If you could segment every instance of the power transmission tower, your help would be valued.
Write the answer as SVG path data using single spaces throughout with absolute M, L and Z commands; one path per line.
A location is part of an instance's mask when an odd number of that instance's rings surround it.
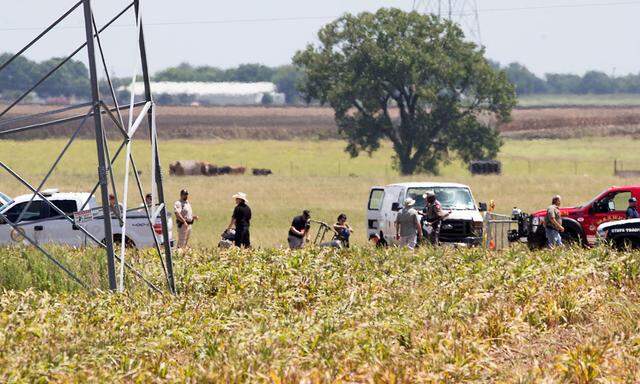
M 157 139 L 155 107 L 150 87 L 150 80 L 142 22 L 141 0 L 132 0 L 105 24 L 98 29 L 91 0 L 79 0 L 15 54 L 0 64 L 0 74 L 31 47 L 37 43 L 71 15 L 82 13 L 84 17 L 84 42 L 7 106 L 0 107 L 0 145 L 11 145 L 2 141 L 14 135 L 38 130 L 46 131 L 65 123 L 79 122 L 78 126 L 41 181 L 36 184 L 24 177 L 5 162 L 12 157 L 0 158 L 0 172 L 3 181 L 8 174 L 34 194 L 17 219 L 10 219 L 0 211 L 0 222 L 12 229 L 12 240 L 33 246 L 77 283 L 88 289 L 92 288 L 88 283 L 79 278 L 71 266 L 66 265 L 56 258 L 52 251 L 47 249 L 47 243 L 38 241 L 38 237 L 23 228 L 32 222 L 20 220 L 34 200 L 40 200 L 51 214 L 38 220 L 35 231 L 44 231 L 44 225 L 54 220 L 64 220 L 85 237 L 87 243 L 105 249 L 107 276 L 110 290 L 124 290 L 126 270 L 156 292 L 163 292 L 130 263 L 126 261 L 126 216 L 133 215 L 146 219 L 147 229 L 154 242 L 169 292 L 176 293 L 168 222 L 169 218 L 165 202 Z M 95 132 L 97 163 L 97 180 L 83 205 L 70 212 L 64 211 L 43 194 L 43 188 L 67 152 L 89 121 L 93 121 L 93 127 Z M 91 88 L 91 99 L 85 102 L 51 110 L 10 117 L 9 112 L 75 56 L 86 48 L 89 67 L 89 81 Z M 111 25 L 127 14 L 136 18 L 136 33 L 133 37 L 137 50 L 133 58 L 137 63 L 132 78 L 134 83 L 139 71 L 144 82 L 144 98 L 136 103 L 132 93 L 130 105 L 120 105 L 110 77 L 102 39 Z M 147 204 L 131 147 L 135 134 L 145 121 L 148 128 L 152 158 L 150 189 L 153 203 Z M 113 170 L 116 161 L 124 156 L 126 163 L 123 193 L 123 212 L 115 214 L 109 206 L 109 194 L 113 195 L 118 206 L 117 187 Z M 128 182 L 131 172 L 135 177 L 135 183 L 144 212 L 138 206 L 127 210 Z M 102 222 L 102 231 L 89 232 L 80 219 L 81 214 L 87 214 L 98 223 Z M 119 145 L 115 153 L 110 155 L 107 129 L 110 125 Z M 120 252 L 116 251 L 113 232 L 115 224 L 121 228 Z M 107 95 L 101 94 L 99 73 L 103 73 L 108 87 Z M 89 202 L 99 192 L 102 207 L 90 207 Z M 125 123 L 122 112 L 129 109 L 129 124 Z M 116 260 L 120 263 L 119 285 L 116 277 Z M 73 110 L 79 113 L 68 116 Z M 161 235 L 155 232 L 161 228 Z M 127 155 L 120 156 L 123 150 Z
M 459 24 L 464 31 L 468 39 L 482 46 L 478 2 L 480 0 L 413 0 L 413 8 L 415 11 L 432 14 Z

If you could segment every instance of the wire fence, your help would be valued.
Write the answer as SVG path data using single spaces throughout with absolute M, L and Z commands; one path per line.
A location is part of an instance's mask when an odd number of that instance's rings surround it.
M 508 237 L 509 232 L 514 229 L 517 229 L 518 225 L 518 221 L 512 219 L 510 216 L 487 212 L 484 218 L 484 227 L 483 246 L 488 249 L 493 250 L 500 250 L 508 248 L 510 244 Z
M 545 176 L 550 175 L 581 176 L 603 176 L 640 177 L 640 160 L 599 159 L 589 160 L 573 160 L 565 158 L 557 158 L 549 157 L 545 153 L 536 158 L 515 156 L 500 156 L 502 165 L 501 175 L 515 176 L 520 175 Z M 398 176 L 398 171 L 389 163 L 380 163 L 369 166 L 347 160 L 337 160 L 328 167 L 326 163 L 318 164 L 299 163 L 292 161 L 283 169 L 274 169 L 275 172 L 289 176 L 327 176 L 331 177 L 366 176 Z M 440 176 L 467 176 L 471 174 L 467 166 L 460 162 L 456 161 L 441 167 Z

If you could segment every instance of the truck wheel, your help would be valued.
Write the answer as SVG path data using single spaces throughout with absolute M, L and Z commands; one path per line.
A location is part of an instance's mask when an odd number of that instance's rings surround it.
M 113 238 L 114 249 L 119 249 L 121 246 L 121 236 L 119 235 L 114 235 Z M 126 237 L 125 240 L 125 248 L 135 248 L 135 244 L 130 238 Z
M 561 232 L 561 237 L 564 245 L 572 246 L 579 245 L 581 244 L 581 240 L 579 235 L 574 231 L 570 230 L 569 230 L 562 233 Z
M 623 237 L 615 240 L 615 246 L 617 250 L 623 251 L 627 251 L 637 247 L 636 241 L 635 243 L 633 239 L 632 239 L 628 237 Z

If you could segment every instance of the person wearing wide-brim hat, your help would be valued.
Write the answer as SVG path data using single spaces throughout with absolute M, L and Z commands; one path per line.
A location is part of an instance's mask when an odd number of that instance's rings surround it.
M 231 197 L 235 199 L 236 203 L 228 229 L 235 228 L 235 237 L 234 242 L 237 247 L 249 248 L 251 246 L 250 239 L 250 224 L 252 213 L 250 207 L 247 205 L 248 201 L 246 193 L 238 192 Z
M 403 203 L 403 208 L 397 215 L 395 224 L 396 230 L 396 239 L 400 247 L 406 247 L 413 250 L 422 239 L 422 232 L 420 226 L 420 221 L 418 212 L 413 207 L 415 204 L 415 200 L 407 196 Z
M 423 196 L 425 202 L 425 206 L 422 213 L 423 223 L 422 228 L 426 222 L 427 239 L 430 244 L 436 246 L 440 244 L 439 239 L 441 224 L 452 212 L 446 213 L 443 211 L 441 203 L 437 200 L 435 192 L 432 190 L 428 190 Z

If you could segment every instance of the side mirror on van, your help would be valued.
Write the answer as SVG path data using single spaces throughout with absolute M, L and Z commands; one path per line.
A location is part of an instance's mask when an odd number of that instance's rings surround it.
M 398 202 L 394 202 L 393 204 L 392 202 L 391 210 L 396 212 L 401 210 L 400 204 Z
M 480 202 L 479 204 L 478 202 L 478 210 L 481 212 L 486 212 L 488 210 L 487 205 L 488 204 L 484 202 Z

